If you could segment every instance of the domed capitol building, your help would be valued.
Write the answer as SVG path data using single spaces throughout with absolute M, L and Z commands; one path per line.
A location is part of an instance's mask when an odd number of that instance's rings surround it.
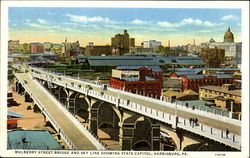
M 222 42 L 217 42 L 213 39 L 209 39 L 211 40 L 207 43 L 207 47 L 211 48 L 215 48 L 215 47 L 223 49 L 225 49 L 225 57 L 228 58 L 233 58 L 235 61 L 235 65 L 236 65 L 240 66 L 241 62 L 242 46 L 242 42 L 234 42 L 234 37 L 233 33 L 229 27 L 227 31 L 225 32 L 224 37 L 224 41 Z

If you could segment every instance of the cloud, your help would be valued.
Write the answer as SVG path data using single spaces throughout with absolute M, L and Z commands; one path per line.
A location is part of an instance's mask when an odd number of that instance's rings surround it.
M 36 28 L 45 29 L 61 29 L 61 27 L 56 25 L 44 25 L 33 23 L 26 23 L 26 25 Z
M 222 23 L 213 23 L 209 21 L 203 21 L 199 19 L 185 18 L 187 19 L 183 19 L 181 22 L 177 23 L 170 23 L 166 21 L 157 22 L 158 25 L 164 27 L 179 27 L 187 25 L 191 25 L 202 26 L 210 27 L 215 26 L 222 25 Z
M 46 32 L 53 33 L 56 31 L 51 29 L 50 30 L 46 30 L 48 31 Z
M 168 22 L 164 22 L 166 21 L 162 22 L 158 22 L 158 26 L 159 25 L 163 27 L 175 27 L 174 24 L 172 24 Z
M 213 30 L 201 30 L 198 32 L 204 33 L 208 33 L 212 31 Z
M 48 11 L 48 13 L 47 11 L 48 15 L 55 15 L 55 13 L 51 12 Z
M 223 20 L 238 20 L 239 18 L 237 16 L 233 15 L 226 15 L 228 16 L 224 16 L 220 19 Z
M 61 24 L 67 25 L 78 26 L 80 24 L 76 23 L 68 22 L 64 22 Z
M 111 21 L 110 20 L 109 18 L 105 18 L 98 16 L 92 17 L 82 16 L 74 15 L 67 13 L 69 14 L 65 14 L 65 16 L 69 17 L 71 21 L 75 22 L 88 23 L 93 22 L 91 23 L 99 22 L 103 22 L 107 23 Z
M 26 25 L 37 28 L 44 28 L 44 26 L 34 23 L 26 23 Z
M 43 19 L 37 19 L 37 21 L 41 24 L 48 24 L 49 22 Z
M 62 28 L 62 30 L 70 32 L 72 32 L 77 31 L 70 28 Z
M 106 28 L 109 28 L 121 30 L 125 28 L 124 27 L 117 25 L 105 25 Z
M 27 22 L 32 22 L 28 19 L 24 19 L 26 23 Z
M 134 20 L 130 23 L 135 24 L 141 25 L 144 24 L 148 24 L 148 22 L 146 21 L 144 21 L 137 19 Z

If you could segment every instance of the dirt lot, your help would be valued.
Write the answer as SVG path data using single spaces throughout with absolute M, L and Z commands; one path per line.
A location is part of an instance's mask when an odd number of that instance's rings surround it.
M 13 93 L 13 97 L 14 99 L 19 105 L 12 106 L 8 107 L 8 111 L 19 113 L 23 115 L 21 119 L 20 117 L 18 120 L 18 128 L 25 129 L 43 129 L 45 128 L 44 124 L 45 126 L 43 115 L 40 113 L 34 113 L 33 110 L 27 110 L 27 106 L 32 106 L 32 103 L 26 102 L 25 103 L 24 96 L 18 94 L 14 92 Z M 12 86 L 10 86 L 9 88 L 10 92 L 12 90 Z
M 19 129 L 30 130 L 47 130 L 52 134 L 53 134 L 56 140 L 60 143 L 65 146 L 65 149 L 68 149 L 68 147 L 65 143 L 64 141 L 60 140 L 59 141 L 55 135 L 56 131 L 52 128 L 50 126 L 46 126 L 43 115 L 41 113 L 37 113 L 33 112 L 33 109 L 29 110 L 27 110 L 27 106 L 32 106 L 32 103 L 26 102 L 25 101 L 24 96 L 16 93 L 17 92 L 13 92 L 13 97 L 15 101 L 16 101 L 18 105 L 16 105 L 8 107 L 8 111 L 19 113 L 23 115 L 22 118 L 18 118 L 17 121 L 18 127 Z M 9 91 L 12 91 L 12 85 L 11 85 L 8 87 Z

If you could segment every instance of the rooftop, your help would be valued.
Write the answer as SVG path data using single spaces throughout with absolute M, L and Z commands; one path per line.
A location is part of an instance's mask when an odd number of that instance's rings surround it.
M 9 111 L 8 110 L 8 115 L 7 113 L 8 117 L 19 117 L 19 118 L 23 116 L 22 114 Z
M 219 78 L 232 78 L 232 75 L 226 74 L 196 74 L 192 75 L 184 75 L 189 79 L 200 79 L 205 77 L 212 76 Z
M 175 72 L 177 75 L 182 75 L 193 74 L 197 74 L 204 70 L 217 71 L 228 71 L 226 72 L 230 71 L 234 71 L 232 73 L 236 71 L 240 71 L 240 69 L 238 68 L 214 68 L 205 67 L 201 68 L 192 68 L 194 69 L 188 68 L 182 68 Z
M 183 92 L 178 92 L 171 90 L 169 90 L 163 93 L 165 96 L 176 96 L 178 98 L 189 95 L 199 95 L 199 94 L 191 90 L 187 90 Z
M 115 69 L 122 70 L 138 70 L 144 66 L 131 66 L 127 65 L 128 66 L 119 66 Z M 147 68 L 153 70 L 151 71 L 159 72 L 163 72 L 163 70 L 159 67 L 161 66 L 145 66 Z
M 121 80 L 128 81 L 139 81 L 141 80 L 137 77 L 122 77 Z M 146 76 L 145 79 L 145 81 L 156 81 L 160 79 L 157 79 Z
M 49 150 L 61 150 L 63 149 L 54 138 L 47 130 L 16 130 L 8 132 L 8 138 L 7 149 L 22 149 Z
M 238 89 L 234 90 L 228 90 L 224 88 L 218 86 L 214 86 L 211 85 L 207 86 L 203 86 L 199 88 L 204 89 L 211 90 L 215 91 L 229 94 L 239 96 L 241 97 L 241 90 Z
M 203 60 L 199 57 L 187 56 L 176 56 L 156 55 L 152 55 L 148 55 L 140 56 L 136 55 L 114 56 L 77 56 L 76 58 L 80 63 L 88 61 L 91 66 L 122 66 L 120 65 L 127 66 L 127 65 L 134 66 L 158 66 L 168 64 L 190 65 L 203 65 L 205 64 Z

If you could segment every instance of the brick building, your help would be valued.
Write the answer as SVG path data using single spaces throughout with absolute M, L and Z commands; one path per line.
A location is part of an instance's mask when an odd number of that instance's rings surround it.
M 44 45 L 40 43 L 30 43 L 30 49 L 31 53 L 44 53 Z
M 108 45 L 95 45 L 91 42 L 92 43 L 88 43 L 90 44 L 86 47 L 84 55 L 85 54 L 87 56 L 95 56 L 108 55 L 112 55 L 112 47 Z
M 72 43 L 67 41 L 67 37 L 65 40 L 66 41 L 62 43 L 62 54 L 67 57 L 75 56 L 79 54 L 80 54 L 80 45 L 79 41 L 74 42 Z
M 8 50 L 9 52 L 13 52 L 14 50 L 19 48 L 20 47 L 20 43 L 19 40 L 9 40 L 8 43 Z
M 111 39 L 111 45 L 113 50 L 112 51 L 113 55 L 121 55 L 129 53 L 129 51 L 130 47 L 134 47 L 135 45 L 135 39 L 133 38 L 129 38 L 129 34 L 127 33 L 127 29 L 126 31 L 125 29 L 123 34 L 116 34 L 114 38 L 113 36 Z
M 224 84 L 221 86 L 204 86 L 200 87 L 199 94 L 199 98 L 202 100 L 209 100 L 214 101 L 216 105 L 222 108 L 226 109 L 231 110 L 231 104 L 233 104 L 233 111 L 236 112 L 241 112 L 241 90 L 237 85 L 229 84 Z
M 110 79 L 110 86 L 114 88 L 121 89 L 134 93 L 138 94 L 155 98 L 160 98 L 162 90 L 163 72 L 159 67 L 157 68 L 155 67 L 151 68 L 143 66 L 120 66 L 116 69 L 112 70 L 112 76 Z
M 208 67 L 219 67 L 223 64 L 225 64 L 225 49 L 216 48 L 216 47 L 214 48 L 210 48 L 202 49 L 200 55 L 202 59 Z
M 195 74 L 179 75 L 175 73 L 173 73 L 169 76 L 172 78 L 181 78 L 182 80 L 182 91 L 191 89 L 197 92 L 199 91 L 199 87 L 201 86 L 212 85 L 216 86 L 220 86 L 226 83 L 231 84 L 232 84 L 234 80 L 232 76 L 233 75 L 225 74 Z

